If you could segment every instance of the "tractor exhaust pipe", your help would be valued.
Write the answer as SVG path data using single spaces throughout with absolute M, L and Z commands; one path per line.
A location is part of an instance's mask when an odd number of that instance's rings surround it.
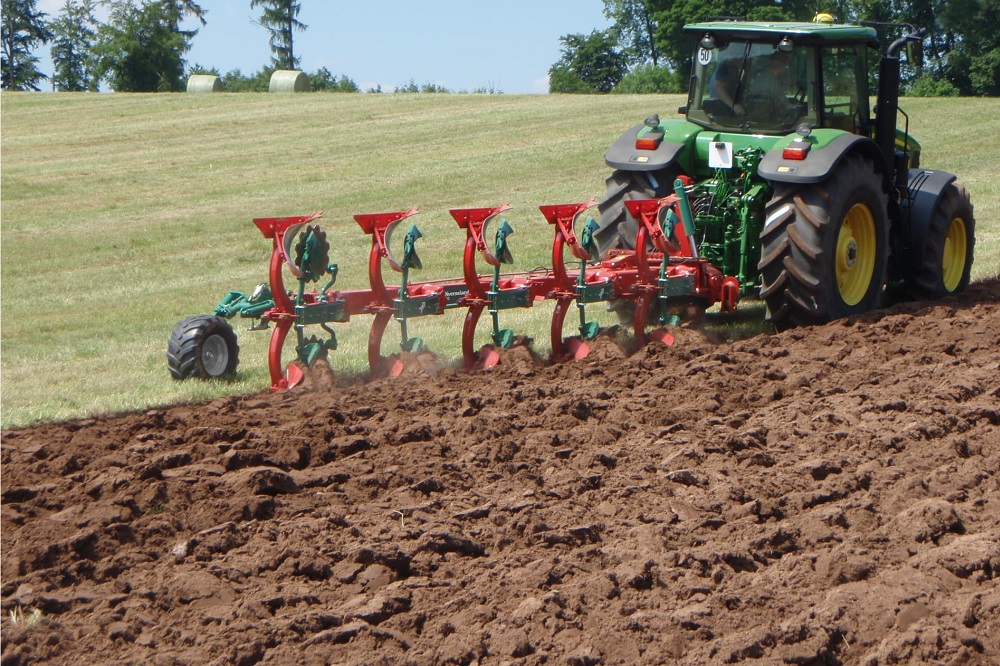
M 907 170 L 906 159 L 902 160 L 902 164 L 897 164 L 895 143 L 900 83 L 900 66 L 899 51 L 910 41 L 921 43 L 927 28 L 922 28 L 896 40 L 889 46 L 885 55 L 880 59 L 879 76 L 879 87 L 877 99 L 877 113 L 875 127 L 875 140 L 886 161 L 893 171 L 894 176 L 893 180 L 896 184 L 905 186 Z

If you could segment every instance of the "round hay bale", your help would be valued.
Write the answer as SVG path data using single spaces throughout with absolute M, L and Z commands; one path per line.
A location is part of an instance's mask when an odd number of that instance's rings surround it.
M 269 88 L 269 93 L 291 93 L 308 92 L 310 89 L 309 80 L 305 73 L 301 71 L 289 70 L 276 70 L 272 75 L 270 79 Z
M 187 84 L 187 93 L 223 92 L 223 84 L 221 78 L 215 75 L 195 74 L 189 77 Z

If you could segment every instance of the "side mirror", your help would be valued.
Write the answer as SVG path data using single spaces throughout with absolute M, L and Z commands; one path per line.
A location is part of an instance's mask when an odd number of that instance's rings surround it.
M 922 41 L 917 39 L 907 41 L 907 63 L 917 68 L 922 68 L 924 64 L 923 48 Z

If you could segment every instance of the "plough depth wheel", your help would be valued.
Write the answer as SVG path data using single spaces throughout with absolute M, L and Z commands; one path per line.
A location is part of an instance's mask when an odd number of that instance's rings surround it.
M 239 348 L 236 335 L 228 322 L 224 318 L 208 315 L 199 315 L 186 318 L 176 326 L 169 339 L 167 356 L 169 371 L 174 379 L 181 380 L 191 377 L 210 379 L 228 376 L 234 374 L 239 361 Z

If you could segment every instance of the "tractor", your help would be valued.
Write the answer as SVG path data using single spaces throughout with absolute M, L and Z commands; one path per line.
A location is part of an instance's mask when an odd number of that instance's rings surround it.
M 766 302 L 766 318 L 779 329 L 820 323 L 871 310 L 895 299 L 933 299 L 963 291 L 969 283 L 975 239 L 973 209 L 968 192 L 951 173 L 920 167 L 920 143 L 897 126 L 901 52 L 905 47 L 919 66 L 924 30 L 913 30 L 890 45 L 879 63 L 877 103 L 874 118 L 869 110 L 868 52 L 878 48 L 877 32 L 871 25 L 837 25 L 829 14 L 820 14 L 810 23 L 769 23 L 723 20 L 687 25 L 684 30 L 697 40 L 684 119 L 662 120 L 655 114 L 622 135 L 605 154 L 611 169 L 596 236 L 602 251 L 633 247 L 637 224 L 627 211 L 626 201 L 659 198 L 673 192 L 676 179 L 684 177 L 694 213 L 697 245 L 702 256 L 741 284 L 741 294 L 757 294 Z
M 975 221 L 969 195 L 952 174 L 920 167 L 920 144 L 897 126 L 901 52 L 906 46 L 918 61 L 924 30 L 914 30 L 892 43 L 880 60 L 876 114 L 869 113 L 867 52 L 878 48 L 877 33 L 871 26 L 839 25 L 823 13 L 810 23 L 758 23 L 722 19 L 685 27 L 698 41 L 684 118 L 662 121 L 656 113 L 626 132 L 607 151 L 605 161 L 612 168 L 604 200 L 539 206 L 552 234 L 552 268 L 519 273 L 501 270 L 513 262 L 509 205 L 450 210 L 465 240 L 462 277 L 420 281 L 412 273 L 422 268 L 416 245 L 422 236 L 413 219 L 418 210 L 353 215 L 371 242 L 368 289 L 335 290 L 338 268 L 330 260 L 331 240 L 318 222 L 322 214 L 253 219 L 254 225 L 273 245 L 267 282 L 249 294 L 231 290 L 211 314 L 185 318 L 176 326 L 168 342 L 167 365 L 174 379 L 222 377 L 236 372 L 240 345 L 228 320 L 237 316 L 252 320 L 251 330 L 272 330 L 267 358 L 273 391 L 294 387 L 304 378 L 303 370 L 338 347 L 333 326 L 360 316 L 372 317 L 367 356 L 372 377 L 401 374 L 408 354 L 423 352 L 423 341 L 409 326 L 420 318 L 463 309 L 462 355 L 465 369 L 490 368 L 521 336 L 500 324 L 506 310 L 553 303 L 550 331 L 553 362 L 583 358 L 604 330 L 587 309 L 599 305 L 618 312 L 632 328 L 634 342 L 672 344 L 677 315 L 718 305 L 723 312 L 735 312 L 740 296 L 758 296 L 765 302 L 767 319 L 778 329 L 818 324 L 872 310 L 895 299 L 933 299 L 960 292 L 968 286 L 973 258 Z M 383 355 L 382 336 L 393 319 L 399 324 L 399 353 Z M 492 324 L 488 343 L 480 348 L 476 325 L 486 311 Z M 579 318 L 578 335 L 563 337 L 564 320 L 574 310 Z M 287 339 L 295 339 L 296 360 L 285 367 L 281 354 Z M 408 227 L 401 248 L 389 242 L 399 225 Z M 399 283 L 386 284 L 383 268 L 399 273 Z

